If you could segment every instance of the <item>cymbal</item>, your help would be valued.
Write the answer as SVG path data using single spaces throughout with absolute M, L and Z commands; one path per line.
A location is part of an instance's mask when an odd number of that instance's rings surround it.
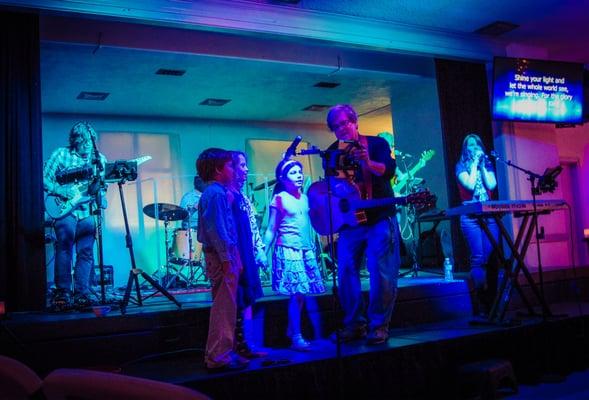
M 255 191 L 263 189 L 265 186 L 265 182 L 262 183 L 254 187 L 253 190 Z M 273 186 L 272 185 L 276 184 L 277 180 L 275 179 L 273 179 L 267 182 L 268 187 L 269 186 Z
M 165 203 L 155 203 L 147 205 L 143 208 L 143 212 L 148 216 L 155 219 L 156 217 L 156 211 L 157 209 L 158 220 L 176 221 L 183 220 L 188 216 L 188 211 L 181 207 L 177 206 L 173 204 Z

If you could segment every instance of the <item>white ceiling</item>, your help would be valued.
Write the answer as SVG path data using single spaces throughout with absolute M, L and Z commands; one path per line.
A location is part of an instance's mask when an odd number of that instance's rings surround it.
M 315 113 L 301 110 L 312 104 L 331 105 L 345 101 L 356 105 L 359 112 L 382 117 L 383 111 L 387 113 L 395 82 L 419 79 L 433 79 L 433 58 L 412 54 L 394 54 L 386 50 L 357 46 L 351 46 L 285 36 L 250 35 L 244 31 L 192 30 L 188 33 L 176 27 L 152 26 L 146 38 L 146 25 L 126 24 L 102 17 L 89 20 L 46 12 L 42 17 L 42 103 L 44 112 L 252 120 L 324 123 L 325 112 Z M 542 0 L 498 1 L 438 0 L 425 2 L 388 0 L 303 0 L 293 5 L 277 5 L 277 0 L 213 1 L 229 8 L 252 2 L 262 6 L 319 12 L 321 16 L 340 14 L 366 19 L 366 25 L 376 19 L 447 33 L 469 34 L 482 26 L 498 20 L 520 24 L 519 28 L 499 38 L 503 43 L 542 47 L 549 58 L 589 63 L 589 0 L 570 1 Z M 110 93 L 105 101 L 87 101 L 75 99 L 81 91 Z M 199 106 L 199 102 L 209 97 L 232 100 L 223 107 Z M 183 69 L 187 72 L 181 77 L 155 75 L 158 68 Z M 334 89 L 323 89 L 312 86 L 319 81 L 337 82 L 342 84 Z M 183 5 L 193 2 L 183 0 L 168 0 Z M 132 39 L 142 36 L 140 44 Z
M 300 0 L 298 4 L 282 5 L 287 7 L 332 13 L 385 21 L 451 32 L 470 33 L 495 21 L 506 21 L 520 26 L 501 38 L 506 42 L 516 42 L 522 44 L 547 48 L 552 58 L 589 64 L 589 0 L 427 0 L 423 1 L 407 0 Z M 245 0 L 248 2 L 262 4 L 278 4 L 280 0 Z

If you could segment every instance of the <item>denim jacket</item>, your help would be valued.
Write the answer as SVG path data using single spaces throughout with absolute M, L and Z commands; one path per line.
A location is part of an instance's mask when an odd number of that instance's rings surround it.
M 229 261 L 233 261 L 232 255 L 237 244 L 237 235 L 234 218 L 232 213 L 231 204 L 233 196 L 231 192 L 224 186 L 217 182 L 213 181 L 205 189 L 200 199 L 198 206 L 198 223 L 197 240 L 203 244 L 203 251 L 215 251 L 222 262 Z

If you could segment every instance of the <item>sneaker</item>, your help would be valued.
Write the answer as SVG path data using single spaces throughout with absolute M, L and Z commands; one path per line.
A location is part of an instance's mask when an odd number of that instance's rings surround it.
M 384 343 L 389 339 L 389 332 L 387 328 L 385 327 L 379 327 L 372 330 L 370 331 L 366 338 L 367 344 L 370 345 L 376 345 Z
M 293 335 L 291 341 L 292 339 L 291 349 L 292 349 L 296 351 L 306 351 L 310 350 L 310 348 L 311 344 L 303 338 L 301 334 L 296 334 L 298 335 Z
M 334 332 L 330 337 L 331 341 L 335 343 L 337 342 L 338 335 L 339 333 L 339 339 L 341 343 L 343 343 L 365 338 L 366 336 L 366 325 L 361 325 L 359 326 L 346 327 L 342 329 L 341 328 L 338 332 Z

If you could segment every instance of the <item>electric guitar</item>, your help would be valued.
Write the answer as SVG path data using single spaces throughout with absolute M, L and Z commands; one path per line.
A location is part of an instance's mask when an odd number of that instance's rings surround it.
M 330 231 L 330 222 L 333 227 L 333 233 L 338 232 L 347 226 L 353 227 L 366 222 L 366 215 L 363 209 L 396 205 L 406 205 L 411 204 L 418 210 L 424 210 L 435 206 L 436 196 L 426 190 L 401 197 L 364 200 L 360 198 L 360 194 L 357 188 L 345 179 L 333 178 L 330 197 L 328 194 L 328 186 L 326 180 L 313 183 L 308 190 L 309 208 L 309 214 L 313 228 L 321 235 L 328 235 Z M 332 216 L 330 221 L 330 211 Z
M 48 216 L 53 219 L 58 220 L 67 216 L 81 205 L 89 202 L 93 200 L 93 197 L 87 194 L 87 190 L 88 182 L 82 182 L 80 183 L 76 183 L 70 184 L 69 196 L 62 196 L 55 194 L 48 194 L 45 198 L 45 210 Z M 79 190 L 83 187 L 87 188 L 84 190 Z
M 422 152 L 421 156 L 418 162 L 406 173 L 402 179 L 398 179 L 393 186 L 394 193 L 398 193 L 402 190 L 409 180 L 414 178 L 415 174 L 425 166 L 428 161 L 432 159 L 435 154 L 435 150 L 431 149 Z

